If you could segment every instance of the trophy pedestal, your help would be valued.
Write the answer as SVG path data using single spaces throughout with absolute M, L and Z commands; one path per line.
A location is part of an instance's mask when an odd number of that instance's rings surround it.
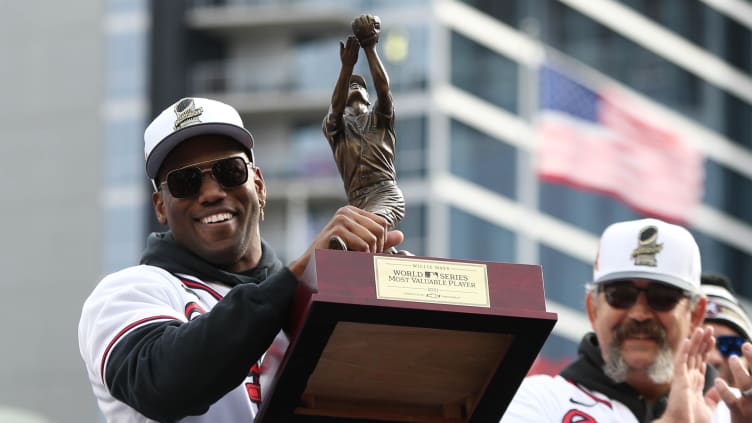
M 556 322 L 556 315 L 546 312 L 540 266 L 318 250 L 310 263 L 293 305 L 293 311 L 287 335 L 280 334 L 262 362 L 262 406 L 256 422 L 412 422 L 463 423 L 498 422 Z

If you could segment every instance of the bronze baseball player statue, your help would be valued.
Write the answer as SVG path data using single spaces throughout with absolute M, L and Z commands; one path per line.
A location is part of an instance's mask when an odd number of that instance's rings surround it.
M 353 34 L 344 43 L 340 41 L 341 68 L 333 93 L 329 111 L 323 122 L 323 131 L 332 149 L 335 161 L 343 181 L 349 204 L 376 214 L 386 219 L 388 227 L 392 228 L 403 219 L 405 212 L 405 203 L 403 195 L 396 183 L 395 157 L 396 139 L 394 127 L 395 117 L 388 76 L 375 48 L 380 34 L 380 21 L 378 17 L 364 14 L 354 19 L 352 23 Z M 353 72 L 361 46 L 367 59 L 377 97 L 376 103 L 371 107 L 365 79 Z M 346 250 L 346 246 L 342 240 L 333 238 L 329 247 Z

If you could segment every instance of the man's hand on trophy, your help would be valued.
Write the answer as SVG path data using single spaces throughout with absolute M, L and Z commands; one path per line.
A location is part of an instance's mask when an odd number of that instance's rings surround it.
M 334 215 L 319 233 L 303 255 L 289 264 L 289 269 L 300 279 L 315 249 L 340 249 L 340 245 L 349 251 L 357 251 L 373 253 L 381 253 L 401 243 L 404 239 L 404 234 L 398 230 L 388 230 L 385 219 L 375 214 L 350 205 L 346 205 L 337 210 Z
M 345 43 L 341 41 L 339 42 L 340 46 L 340 56 L 342 64 L 350 67 L 354 67 L 358 59 L 360 44 L 357 38 L 353 35 L 349 35 Z
M 375 214 L 351 205 L 347 205 L 339 209 L 321 232 L 314 242 L 314 248 L 323 248 L 340 249 L 339 245 L 343 246 L 350 251 L 360 251 L 374 253 L 380 253 L 391 247 L 398 245 L 403 241 L 404 235 L 401 231 L 388 229 L 384 218 Z
M 354 34 L 357 38 L 361 46 L 368 47 L 375 45 L 378 41 L 380 33 L 381 25 L 380 18 L 377 16 L 364 14 L 354 19 L 352 23 L 352 29 Z

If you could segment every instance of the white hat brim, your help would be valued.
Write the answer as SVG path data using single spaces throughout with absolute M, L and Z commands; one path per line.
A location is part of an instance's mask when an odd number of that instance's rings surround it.
M 253 138 L 249 131 L 239 126 L 227 123 L 211 122 L 206 123 L 199 123 L 188 126 L 170 134 L 165 139 L 161 140 L 148 156 L 146 164 L 146 171 L 149 178 L 156 179 L 159 170 L 164 160 L 171 151 L 185 140 L 202 135 L 222 135 L 227 136 L 237 141 L 251 152 L 254 144 Z M 253 161 L 253 157 L 249 158 Z
M 668 284 L 689 292 L 696 292 L 697 290 L 696 286 L 689 282 L 671 275 L 645 271 L 623 271 L 621 272 L 613 272 L 603 275 L 593 282 L 596 284 L 628 279 L 643 279 Z

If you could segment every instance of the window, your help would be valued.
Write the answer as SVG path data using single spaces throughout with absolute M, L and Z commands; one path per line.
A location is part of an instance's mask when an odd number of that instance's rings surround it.
M 643 217 L 621 203 L 604 195 L 593 192 L 580 190 L 567 186 L 545 182 L 540 184 L 539 197 L 539 206 L 541 211 L 569 223 L 587 230 L 598 235 L 607 226 L 616 221 L 638 219 Z
M 526 0 L 521 4 L 517 1 L 479 0 L 464 0 L 462 1 L 482 12 L 492 16 L 510 26 L 517 27 L 519 19 L 518 12 L 520 8 L 530 7 L 524 3 L 532 3 Z
M 290 156 L 284 159 L 289 163 L 290 175 L 300 177 L 317 177 L 326 176 L 339 177 L 335 162 L 329 144 L 323 134 L 320 124 L 312 124 L 293 128 L 291 136 L 291 145 Z
M 729 214 L 730 215 L 748 222 L 752 222 L 752 181 L 748 178 L 736 172 L 718 164 L 710 160 L 705 160 L 705 187 L 704 202 Z
M 510 198 L 516 198 L 516 152 L 515 148 L 459 122 L 451 121 L 450 169 L 452 173 L 493 191 L 504 195 Z
M 426 216 L 427 212 L 425 205 L 421 204 L 412 205 L 407 202 L 405 217 L 403 221 L 397 225 L 397 228 L 403 232 L 405 236 L 404 242 L 396 248 L 402 250 L 406 250 L 416 255 L 425 255 L 426 251 L 426 226 L 427 220 Z
M 391 25 L 384 30 L 377 45 L 379 55 L 389 76 L 391 90 L 396 93 L 425 89 L 429 72 L 428 65 L 428 58 L 430 54 L 428 39 L 428 30 L 425 24 L 402 27 Z
M 699 78 L 630 40 L 558 2 L 550 2 L 547 13 L 550 17 L 550 30 L 546 42 L 561 51 L 604 73 L 637 91 L 681 112 L 693 118 L 699 118 L 701 110 L 701 82 Z
M 397 138 L 396 145 L 396 155 L 395 164 L 398 180 L 413 177 L 424 177 L 426 174 L 426 120 L 424 116 L 407 118 L 401 118 L 397 111 L 395 130 Z
M 546 297 L 556 302 L 578 310 L 584 310 L 585 284 L 592 281 L 592 266 L 557 250 L 541 245 L 539 249 L 540 263 L 543 268 L 543 274 Z
M 702 262 L 702 271 L 708 272 L 722 273 L 729 277 L 732 282 L 737 293 L 748 298 L 752 298 L 752 285 L 747 282 L 752 271 L 752 256 L 745 252 L 741 251 L 718 240 L 710 237 L 698 231 L 692 231 L 700 249 Z
M 451 81 L 455 86 L 513 113 L 517 111 L 518 91 L 518 64 L 458 34 L 453 33 L 451 40 Z
M 460 259 L 502 262 L 513 262 L 515 257 L 514 251 L 515 243 L 515 236 L 512 232 L 456 208 L 452 208 L 450 212 L 450 218 L 449 257 Z

